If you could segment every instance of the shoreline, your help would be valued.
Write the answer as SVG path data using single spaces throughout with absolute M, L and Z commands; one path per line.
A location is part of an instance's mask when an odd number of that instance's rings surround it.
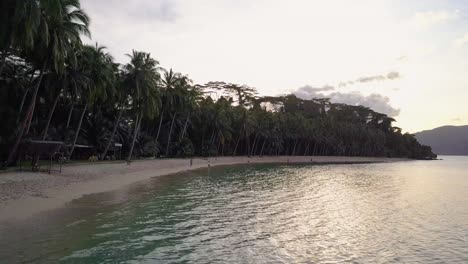
M 271 157 L 223 157 L 203 159 L 199 158 L 192 159 L 192 166 L 189 159 L 169 159 L 137 160 L 128 165 L 124 162 L 117 162 L 74 164 L 62 166 L 62 173 L 54 172 L 50 174 L 44 173 L 35 173 L 23 171 L 0 173 L 0 223 L 26 219 L 36 214 L 62 207 L 69 202 L 87 195 L 98 193 L 113 191 L 135 183 L 141 182 L 155 177 L 174 174 L 214 166 L 252 164 L 309 164 L 313 165 L 328 164 L 347 164 L 380 163 L 406 161 L 410 159 L 369 157 L 299 156 L 292 157 L 284 156 L 275 156 Z

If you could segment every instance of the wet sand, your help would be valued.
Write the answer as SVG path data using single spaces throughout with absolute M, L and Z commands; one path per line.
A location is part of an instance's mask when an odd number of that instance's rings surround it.
M 41 212 L 58 208 L 75 199 L 91 194 L 115 190 L 136 182 L 147 180 L 154 177 L 203 168 L 210 166 L 264 163 L 278 163 L 291 164 L 295 163 L 308 164 L 375 163 L 405 161 L 407 159 L 378 158 L 370 157 L 346 157 L 316 156 L 278 157 L 224 157 L 204 159 L 197 158 L 192 160 L 186 159 L 141 160 L 133 162 L 129 165 L 123 162 L 116 162 L 68 165 L 63 167 L 61 173 L 54 172 L 50 175 L 46 173 L 16 172 L 0 173 L 0 222 L 6 222 L 24 219 Z

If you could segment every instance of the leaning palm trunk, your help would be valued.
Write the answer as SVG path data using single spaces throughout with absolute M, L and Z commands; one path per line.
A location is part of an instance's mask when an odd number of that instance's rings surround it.
M 309 141 L 305 149 L 303 156 L 307 156 L 307 154 L 309 151 L 310 146 L 310 142 Z
M 73 141 L 71 149 L 68 155 L 68 159 L 69 161 L 72 155 L 73 154 L 77 139 L 78 139 L 79 133 L 81 129 L 83 119 L 88 107 L 88 104 L 86 103 L 81 115 L 78 125 L 78 127 L 75 134 L 74 141 Z
M 66 130 L 68 129 L 70 125 L 71 119 L 73 112 L 74 108 L 74 104 L 72 103 L 68 116 L 67 120 L 66 129 Z
M 312 153 L 312 156 L 316 156 L 317 150 L 317 143 L 318 142 L 314 141 L 314 145 Z
M 180 139 L 180 141 L 182 141 L 185 135 L 187 128 L 188 123 L 190 118 L 190 112 L 187 116 L 184 126 Z
M 267 142 L 267 138 L 265 138 L 262 145 L 260 153 L 260 157 L 263 157 L 263 154 L 266 142 Z
M 167 157 L 169 153 L 171 139 L 173 128 L 173 127 L 177 113 L 174 113 L 171 123 L 170 131 L 169 132 L 168 139 L 167 143 L 165 156 Z
M 162 124 L 164 115 L 164 109 L 161 113 L 160 120 L 157 133 L 155 140 L 156 144 L 158 141 L 158 139 L 159 137 Z
M 137 117 L 135 126 L 134 133 L 130 150 L 127 160 L 127 163 L 130 163 L 132 156 L 137 136 L 138 135 L 141 122 L 142 118 L 143 115 L 138 114 Z
M 216 128 L 214 128 L 212 134 L 210 138 L 210 141 L 209 145 L 210 143 L 210 148 L 211 148 L 213 143 L 214 143 L 215 138 Z
M 46 59 L 40 72 L 39 79 L 35 89 L 33 97 L 31 101 L 32 105 L 31 114 L 28 121 L 26 132 L 26 134 L 28 134 L 30 129 L 31 123 L 34 115 L 36 103 L 37 94 L 39 89 L 42 82 L 43 75 L 47 65 L 47 59 Z
M 291 155 L 291 156 L 295 156 L 296 152 L 296 149 L 298 142 L 297 138 L 294 142 L 295 142 L 294 145 Z
M 61 91 L 61 88 L 58 94 L 55 99 L 51 109 L 49 111 L 46 125 L 42 133 L 42 139 L 43 141 L 46 140 L 47 136 L 47 134 L 51 121 L 53 115 L 59 99 Z M 40 158 L 37 154 L 34 158 L 34 164 L 37 164 Z
M 238 138 L 234 149 L 233 154 L 232 156 L 236 156 L 237 151 L 238 147 L 239 144 L 242 137 L 242 135 L 244 131 L 244 127 L 243 127 L 240 133 Z
M 6 51 L 4 51 L 4 54 L 3 52 L 0 64 L 0 76 L 3 72 L 3 70 L 6 64 L 6 59 L 8 56 L 8 52 Z
M 25 102 L 30 89 L 30 87 L 28 87 L 23 95 L 20 105 L 18 112 L 18 116 L 16 122 L 17 123 L 19 122 L 21 115 L 24 105 Z
M 24 105 L 25 102 L 28 94 L 31 89 L 31 88 L 29 85 L 28 87 L 24 93 L 22 99 L 18 112 L 18 116 L 16 122 L 16 123 L 20 123 L 19 122 Z M 32 83 L 34 78 L 35 69 L 34 68 L 31 72 L 30 81 L 28 82 Z
M 50 110 L 48 114 L 47 122 L 43 132 L 42 135 L 42 140 L 44 140 L 46 139 L 49 127 L 54 113 L 58 102 L 60 97 L 61 92 L 61 88 L 55 99 L 51 109 Z
M 38 81 L 35 87 L 33 95 L 27 111 L 25 116 L 20 126 L 17 138 L 11 150 L 7 160 L 6 165 L 10 165 L 14 160 L 16 157 L 17 151 L 25 133 L 27 134 L 28 133 L 33 114 L 34 114 L 35 104 L 39 88 L 41 84 L 44 72 L 47 64 L 47 60 L 46 60 L 43 65 L 41 69 Z
M 255 135 L 251 151 L 250 150 L 249 156 L 255 156 L 255 150 L 257 142 L 258 133 L 255 133 Z
M 102 152 L 101 160 L 103 160 L 106 156 L 110 146 L 113 140 L 117 129 L 120 122 L 121 117 L 122 115 L 123 109 L 122 107 L 119 111 L 119 113 L 116 121 L 114 125 L 114 127 L 112 133 L 110 137 L 103 153 Z

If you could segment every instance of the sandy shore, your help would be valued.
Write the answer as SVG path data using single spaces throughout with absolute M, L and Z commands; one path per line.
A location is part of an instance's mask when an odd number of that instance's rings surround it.
M 364 163 L 404 161 L 402 159 L 353 157 L 302 157 L 257 157 L 253 158 L 243 157 L 228 157 L 204 159 L 193 159 L 192 166 L 189 159 L 174 159 L 133 161 L 130 166 L 125 163 L 102 163 L 71 165 L 64 166 L 61 173 L 48 174 L 44 173 L 18 172 L 0 173 L 0 222 L 24 219 L 38 213 L 60 207 L 74 199 L 90 194 L 115 190 L 133 183 L 146 180 L 153 177 L 202 168 L 210 166 L 255 163 Z

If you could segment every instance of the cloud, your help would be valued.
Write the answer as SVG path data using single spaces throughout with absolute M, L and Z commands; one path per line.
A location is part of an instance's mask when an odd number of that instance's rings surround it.
M 410 24 L 416 28 L 421 29 L 425 29 L 438 24 L 442 24 L 448 22 L 446 21 L 454 20 L 459 18 L 459 12 L 458 10 L 452 11 L 441 10 L 439 11 L 433 11 L 419 12 L 414 14 L 410 21 Z
M 382 75 L 377 75 L 373 76 L 369 76 L 361 77 L 358 79 L 357 78 L 357 82 L 364 83 L 378 81 L 382 81 L 386 80 L 386 77 Z
M 366 83 L 380 81 L 384 81 L 400 79 L 401 77 L 400 73 L 395 71 L 393 71 L 383 75 L 379 75 L 365 76 L 357 78 L 355 81 L 352 81 L 340 82 L 338 86 L 341 87 L 345 87 L 349 85 L 352 85 L 356 83 Z
M 468 45 L 468 33 L 467 33 L 462 37 L 460 38 L 455 40 L 454 43 L 455 46 L 460 48 L 466 45 L 467 43 Z
M 151 22 L 155 21 L 168 22 L 172 22 L 176 20 L 178 16 L 177 11 L 176 1 L 168 0 L 114 0 L 100 1 L 82 0 L 82 6 L 86 11 L 90 10 L 96 17 L 97 13 L 104 17 L 121 18 L 117 21 L 125 22 L 127 19 L 129 23 L 141 22 Z
M 401 56 L 397 58 L 397 61 L 404 61 L 408 60 L 408 56 L 404 55 L 405 56 Z
M 398 73 L 400 72 L 389 72 L 386 77 L 389 80 L 393 80 L 401 78 L 400 74 Z
M 299 87 L 298 91 L 302 91 L 302 90 L 306 92 L 317 92 L 330 91 L 335 90 L 335 87 L 327 85 L 320 87 L 315 87 L 308 85 L 305 86 L 300 88 Z
M 300 98 L 307 99 L 313 98 L 312 94 L 313 95 L 320 94 L 320 92 L 328 91 L 332 91 L 335 90 L 335 87 L 326 85 L 322 87 L 315 87 L 308 85 L 304 86 L 299 88 L 295 91 L 293 93 Z
M 390 105 L 390 100 L 388 97 L 378 94 L 374 93 L 367 96 L 357 91 L 349 92 L 332 92 L 328 94 L 322 93 L 328 91 L 334 91 L 334 87 L 328 86 L 318 88 L 308 85 L 296 89 L 298 90 L 292 92 L 300 98 L 304 99 L 319 98 L 330 98 L 331 101 L 335 103 L 342 103 L 352 105 L 360 105 L 368 107 L 377 112 L 383 113 L 389 116 L 394 117 L 400 115 L 400 109 L 395 108 Z M 324 87 L 328 88 L 325 90 Z

